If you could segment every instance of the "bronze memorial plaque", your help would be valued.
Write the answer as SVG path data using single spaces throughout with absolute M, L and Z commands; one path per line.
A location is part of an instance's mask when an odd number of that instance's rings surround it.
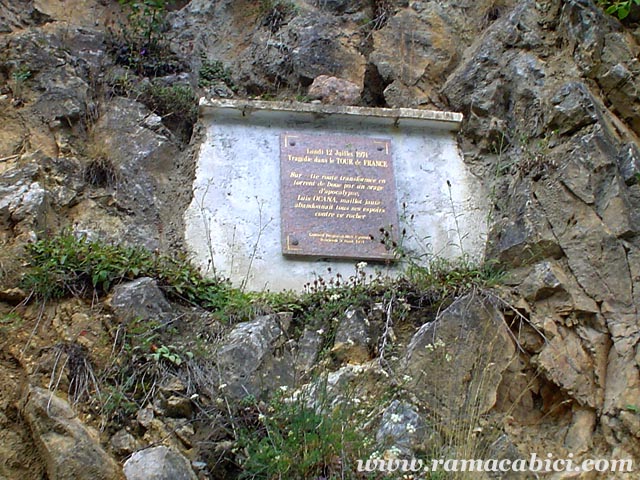
M 287 255 L 313 256 L 370 260 L 387 260 L 393 258 L 393 253 L 389 248 L 389 242 L 381 243 L 381 228 L 395 236 L 398 220 L 394 177 L 391 152 L 391 143 L 389 139 L 357 136 L 300 134 L 291 132 L 280 134 L 281 180 L 282 252 Z

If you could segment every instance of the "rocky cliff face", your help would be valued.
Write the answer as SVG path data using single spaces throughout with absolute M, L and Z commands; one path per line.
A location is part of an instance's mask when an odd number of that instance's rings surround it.
M 384 304 L 345 314 L 341 340 L 323 338 L 327 326 L 316 323 L 295 334 L 286 316 L 258 315 L 226 334 L 213 314 L 166 302 L 151 280 L 126 286 L 135 293 L 90 301 L 67 300 L 38 305 L 20 285 L 26 244 L 68 227 L 91 238 L 143 246 L 162 253 L 181 249 L 181 215 L 188 204 L 198 136 L 192 89 L 206 96 L 252 96 L 305 99 L 317 76 L 338 77 L 326 93 L 317 82 L 311 94 L 324 101 L 354 101 L 362 105 L 450 109 L 466 115 L 459 142 L 469 167 L 487 182 L 493 207 L 486 257 L 507 272 L 502 286 L 488 298 L 463 297 L 435 319 L 434 312 L 413 308 L 410 327 L 398 340 L 397 366 L 408 371 L 403 396 L 382 417 L 379 442 L 417 451 L 430 430 L 415 410 L 426 409 L 443 417 L 465 411 L 464 393 L 437 379 L 417 381 L 422 371 L 446 372 L 464 390 L 473 386 L 480 394 L 480 415 L 498 415 L 509 445 L 525 453 L 543 445 L 550 451 L 640 458 L 640 236 L 640 83 L 638 63 L 640 28 L 629 19 L 623 24 L 589 0 L 507 1 L 298 0 L 294 2 L 233 0 L 178 2 L 151 33 L 161 40 L 161 56 L 127 43 L 117 28 L 127 18 L 119 6 L 104 1 L 72 0 L 64 3 L 0 1 L 0 326 L 4 335 L 0 340 L 0 478 L 81 478 L 78 468 L 60 461 L 71 443 L 78 442 L 104 466 L 86 478 L 118 478 L 120 473 L 108 455 L 121 459 L 143 446 L 170 437 L 170 449 L 152 452 L 191 479 L 199 466 L 201 477 L 225 478 L 234 468 L 214 475 L 215 460 L 228 454 L 225 434 L 191 426 L 193 408 L 250 394 L 257 398 L 277 387 L 299 387 L 313 367 L 330 372 L 331 386 L 363 376 L 364 391 L 389 380 L 379 370 L 377 338 L 389 339 Z M 201 343 L 222 377 L 208 384 L 192 369 L 192 383 L 168 382 L 151 389 L 147 408 L 135 412 L 132 422 L 103 429 L 101 437 L 74 418 L 66 401 L 56 397 L 48 403 L 42 385 L 53 391 L 63 377 L 52 360 L 85 358 L 60 345 L 79 344 L 98 367 L 106 367 L 134 307 L 139 321 L 147 304 L 150 318 L 191 330 Z M 401 414 L 425 435 L 415 441 L 383 419 Z M 317 362 L 322 345 L 334 348 L 333 362 Z M 81 408 L 77 404 L 86 423 L 95 423 L 95 412 Z M 229 385 L 228 398 L 215 391 L 217 385 Z M 79 402 L 69 384 L 69 403 Z M 191 455 L 191 468 L 177 451 Z M 448 351 L 435 359 L 424 352 Z M 206 450 L 214 436 L 218 450 Z M 489 364 L 487 377 L 476 372 Z M 228 402 L 215 415 L 229 411 Z

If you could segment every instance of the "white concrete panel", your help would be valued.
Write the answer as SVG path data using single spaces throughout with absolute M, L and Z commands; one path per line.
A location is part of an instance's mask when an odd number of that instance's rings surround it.
M 280 211 L 280 133 L 286 131 L 318 135 L 325 133 L 391 138 L 400 227 L 408 229 L 404 247 L 419 256 L 435 254 L 449 258 L 458 257 L 463 252 L 479 259 L 484 251 L 488 210 L 487 196 L 480 181 L 472 175 L 462 160 L 455 138 L 455 132 L 462 118 L 460 114 L 403 109 L 378 109 L 269 102 L 229 101 L 201 101 L 201 118 L 206 128 L 206 138 L 199 151 L 192 203 L 185 213 L 186 242 L 196 264 L 205 272 L 231 278 L 234 284 L 255 290 L 300 290 L 317 276 L 328 277 L 327 268 L 346 277 L 353 275 L 358 260 L 348 261 L 285 258 L 281 252 Z M 396 275 L 399 267 L 369 264 L 368 271 L 380 270 L 385 274 Z

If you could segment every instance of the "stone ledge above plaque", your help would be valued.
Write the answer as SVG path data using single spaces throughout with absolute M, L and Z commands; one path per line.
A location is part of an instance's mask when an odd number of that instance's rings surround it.
M 200 100 L 200 120 L 204 128 L 192 190 L 192 201 L 184 215 L 185 240 L 194 262 L 203 272 L 230 278 L 235 285 L 257 290 L 301 290 L 306 283 L 316 278 L 340 275 L 346 279 L 354 275 L 354 264 L 367 260 L 366 272 L 396 275 L 402 265 L 387 261 L 391 254 L 380 242 L 380 229 L 392 224 L 396 233 L 406 229 L 407 233 L 399 242 L 404 250 L 425 258 L 435 255 L 451 259 L 461 255 L 460 240 L 465 253 L 472 256 L 482 256 L 486 237 L 487 192 L 462 160 L 455 135 L 462 119 L 459 113 L 409 109 L 385 109 L 242 100 Z M 296 157 L 281 169 L 283 154 Z M 294 136 L 296 145 L 285 145 Z
M 368 260 L 388 260 L 394 257 L 390 248 L 391 238 L 382 243 L 381 230 L 394 235 L 398 230 L 397 201 L 390 139 L 361 136 L 350 136 L 330 134 L 310 135 L 297 132 L 280 133 L 281 211 L 282 251 L 285 255 Z

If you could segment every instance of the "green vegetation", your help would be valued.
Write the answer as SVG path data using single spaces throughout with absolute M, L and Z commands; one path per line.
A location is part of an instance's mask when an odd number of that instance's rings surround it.
M 217 60 L 213 61 L 209 61 L 203 58 L 203 62 L 199 72 L 199 80 L 198 85 L 202 88 L 209 87 L 220 81 L 233 90 L 236 90 L 232 79 L 230 70 L 226 68 L 222 62 Z
M 174 73 L 184 68 L 170 50 L 166 41 L 164 33 L 167 8 L 170 4 L 171 0 L 117 0 L 127 11 L 127 23 L 120 25 L 118 32 L 112 32 L 113 36 L 112 41 L 117 63 L 129 67 L 141 75 L 152 77 Z
M 117 0 L 120 4 L 128 9 L 128 28 L 123 32 L 125 36 L 129 41 L 129 46 L 141 49 L 145 48 L 150 49 L 156 48 L 161 44 L 162 40 L 161 34 L 166 12 L 166 8 L 169 2 L 166 0 Z
M 276 478 L 307 479 L 313 478 L 342 479 L 363 478 L 356 476 L 355 470 L 356 460 L 368 457 L 370 441 L 357 425 L 357 413 L 343 403 L 332 407 L 327 400 L 313 407 L 308 404 L 311 399 L 303 394 L 295 396 L 286 394 L 286 390 L 278 395 L 266 406 L 257 405 L 245 409 L 253 414 L 259 425 L 258 429 L 252 428 L 245 428 L 240 431 L 238 443 L 243 449 L 244 453 L 241 463 L 243 470 L 239 478 L 244 479 L 261 479 L 268 480 Z
M 628 17 L 634 4 L 636 5 L 640 5 L 640 0 L 598 0 L 598 5 L 605 9 L 606 13 L 617 16 L 619 20 L 623 20 Z
M 198 112 L 198 103 L 196 94 L 191 87 L 187 86 L 177 85 L 167 87 L 150 84 L 146 86 L 141 93 L 140 100 L 154 112 L 163 118 L 163 122 L 170 128 L 180 134 L 183 141 L 188 142 L 191 135 L 192 129 L 197 120 Z
M 31 291 L 40 299 L 55 299 L 71 295 L 76 296 L 89 296 L 95 293 L 99 295 L 107 293 L 113 286 L 124 281 L 142 277 L 154 277 L 171 298 L 215 310 L 224 310 L 228 302 L 242 295 L 230 287 L 228 283 L 217 279 L 203 278 L 195 268 L 183 257 L 170 257 L 157 255 L 143 248 L 113 245 L 83 237 L 77 237 L 69 233 L 63 233 L 56 236 L 40 240 L 28 246 L 28 267 L 22 281 L 22 286 Z
M 32 75 L 32 73 L 27 66 L 22 66 L 13 71 L 11 75 L 12 80 L 16 82 L 26 82 Z
M 150 357 L 157 362 L 163 361 L 167 361 L 179 367 L 184 361 L 182 355 L 178 351 L 178 350 L 175 346 L 171 346 L 161 345 L 163 346 L 153 348 L 153 352 Z M 194 358 L 193 352 L 188 351 L 183 354 L 188 359 Z
M 11 74 L 8 84 L 11 89 L 12 94 L 15 99 L 21 98 L 24 92 L 26 82 L 32 77 L 32 73 L 27 66 L 20 66 L 14 70 Z

